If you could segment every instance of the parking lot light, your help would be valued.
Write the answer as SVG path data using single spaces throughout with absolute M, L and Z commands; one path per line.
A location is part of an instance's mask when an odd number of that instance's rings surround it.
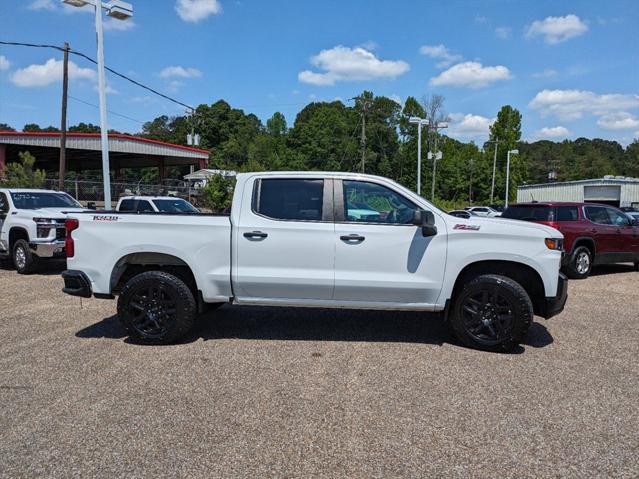
M 519 154 L 519 153 L 518 149 L 512 149 L 514 150 L 509 150 L 507 153 L 507 162 L 506 181 L 505 202 L 505 208 L 509 207 L 508 206 L 509 200 L 509 180 L 510 162 L 510 158 L 511 154 Z

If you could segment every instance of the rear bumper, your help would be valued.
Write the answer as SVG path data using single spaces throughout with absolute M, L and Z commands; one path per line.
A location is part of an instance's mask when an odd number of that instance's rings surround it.
M 29 246 L 32 252 L 37 256 L 41 258 L 65 257 L 65 240 L 46 240 L 38 241 L 40 240 L 29 241 Z
M 548 319 L 561 313 L 565 306 L 567 299 L 568 281 L 566 277 L 563 273 L 559 273 L 557 296 L 553 297 L 546 297 L 543 310 L 541 316 Z
M 67 270 L 61 273 L 65 286 L 62 291 L 67 294 L 86 298 L 90 298 L 92 295 L 91 283 L 86 274 L 80 271 L 72 270 Z

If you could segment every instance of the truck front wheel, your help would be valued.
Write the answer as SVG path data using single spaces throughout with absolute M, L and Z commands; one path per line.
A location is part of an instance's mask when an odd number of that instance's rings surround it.
M 498 275 L 486 274 L 477 277 L 468 282 L 453 300 L 450 322 L 455 334 L 462 343 L 470 347 L 485 350 L 503 352 L 512 350 L 523 338 L 531 324 L 534 316 L 532 303 L 527 293 L 521 285 L 510 278 Z
M 19 274 L 30 274 L 35 271 L 37 264 L 37 259 L 31 252 L 28 242 L 22 239 L 18 239 L 13 246 L 12 257 L 14 266 Z
M 192 292 L 186 284 L 176 276 L 160 271 L 150 271 L 134 276 L 124 286 L 118 299 L 117 309 L 119 318 L 131 337 L 139 341 L 150 344 L 168 344 L 176 342 L 185 336 L 193 326 L 196 316 L 197 306 Z

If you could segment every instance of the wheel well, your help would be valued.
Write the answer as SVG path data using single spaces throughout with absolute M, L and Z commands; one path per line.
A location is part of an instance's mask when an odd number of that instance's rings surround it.
M 529 266 L 524 264 L 510 261 L 495 261 L 491 260 L 477 262 L 466 266 L 459 274 L 455 283 L 452 296 L 454 298 L 458 291 L 462 288 L 464 284 L 476 277 L 485 274 L 494 274 L 507 277 L 517 282 L 525 289 L 533 304 L 534 311 L 536 315 L 542 315 L 545 305 L 545 290 L 543 282 L 539 273 Z
M 118 261 L 111 274 L 110 284 L 112 293 L 118 293 L 127 282 L 136 275 L 149 271 L 163 271 L 173 275 L 181 279 L 192 291 L 196 298 L 198 291 L 196 280 L 191 269 L 184 261 L 177 257 L 171 255 L 160 253 L 145 253 L 135 253 L 125 256 Z
M 29 241 L 29 237 L 28 233 L 25 229 L 17 227 L 10 228 L 9 237 L 9 246 L 10 252 L 13 248 L 13 244 L 20 239 L 22 239 L 28 242 Z
M 590 251 L 593 257 L 595 257 L 594 256 L 596 252 L 595 241 L 590 238 L 578 238 L 573 244 L 573 249 L 572 247 L 573 252 L 577 247 L 583 246 L 587 247 Z

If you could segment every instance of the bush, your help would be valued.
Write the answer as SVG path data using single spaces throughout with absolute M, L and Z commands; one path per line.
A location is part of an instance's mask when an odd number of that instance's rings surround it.
M 27 151 L 19 153 L 20 162 L 15 162 L 7 164 L 3 172 L 5 177 L 2 184 L 7 187 L 18 188 L 39 188 L 43 186 L 45 180 L 46 174 L 44 170 L 34 169 L 35 161 L 35 157 Z
M 209 178 L 206 185 L 202 190 L 202 200 L 206 206 L 214 212 L 219 212 L 231 206 L 232 197 L 235 184 L 235 178 L 229 178 L 216 174 Z

